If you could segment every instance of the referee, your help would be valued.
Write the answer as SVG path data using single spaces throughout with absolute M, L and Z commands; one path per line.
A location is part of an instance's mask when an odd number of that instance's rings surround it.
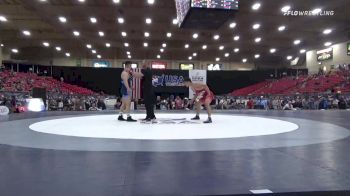
M 154 113 L 154 106 L 156 102 L 152 81 L 153 75 L 152 76 L 152 71 L 149 64 L 144 62 L 142 71 L 141 71 L 144 76 L 142 79 L 142 89 L 145 106 L 147 115 L 144 121 L 149 122 L 156 119 L 156 117 Z

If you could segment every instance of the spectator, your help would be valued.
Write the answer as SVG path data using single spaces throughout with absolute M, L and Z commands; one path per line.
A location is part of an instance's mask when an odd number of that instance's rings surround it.
M 178 96 L 176 96 L 175 101 L 175 109 L 178 110 L 183 109 L 183 103 L 182 99 Z

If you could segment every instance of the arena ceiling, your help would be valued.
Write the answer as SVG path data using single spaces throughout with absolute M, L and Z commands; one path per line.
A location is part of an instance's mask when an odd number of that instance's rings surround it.
M 66 53 L 70 53 L 70 57 L 85 58 L 126 59 L 129 55 L 133 59 L 150 59 L 185 60 L 191 59 L 195 61 L 242 61 L 245 57 L 248 61 L 271 60 L 277 57 L 285 59 L 289 55 L 295 56 L 302 55 L 299 50 L 323 49 L 326 42 L 336 43 L 349 40 L 350 24 L 350 5 L 349 0 L 241 0 L 239 11 L 235 18 L 229 19 L 221 28 L 214 30 L 181 29 L 172 22 L 176 17 L 175 0 L 155 0 L 154 4 L 149 4 L 147 0 L 118 0 L 98 0 L 86 0 L 82 2 L 75 0 L 0 0 L 0 41 L 4 51 L 18 50 L 17 54 L 11 53 L 15 57 L 21 58 L 21 54 L 45 50 L 49 50 L 42 55 L 60 56 L 65 57 Z M 284 16 L 280 9 L 289 4 L 292 10 L 313 10 L 317 8 L 336 12 L 334 16 Z M 256 3 L 262 4 L 258 10 L 253 10 L 252 6 Z M 255 30 L 251 27 L 255 24 L 260 24 L 260 28 Z M 322 32 L 327 29 L 333 30 L 329 35 Z M 60 22 L 59 17 L 65 17 L 66 23 Z M 285 31 L 278 31 L 279 26 L 285 26 Z M 146 24 L 146 18 L 151 18 L 151 24 Z M 276 52 L 271 55 L 270 48 L 275 48 Z M 256 38 L 262 38 L 259 43 L 254 42 Z M 221 36 L 218 40 L 213 39 L 215 35 Z M 97 19 L 95 23 L 91 22 L 91 17 Z M 237 25 L 233 28 L 229 27 L 233 22 Z M 294 44 L 294 40 L 300 40 L 300 44 Z M 261 55 L 259 59 L 253 58 L 257 54 Z M 124 22 L 119 24 L 118 19 L 122 18 Z M 198 33 L 198 38 L 193 38 L 194 33 Z M 74 35 L 73 31 L 79 32 L 79 36 Z M 239 36 L 239 40 L 235 41 L 234 36 Z M 145 37 L 145 32 L 149 32 L 149 37 Z M 239 52 L 234 52 L 234 48 L 239 48 Z M 207 45 L 207 49 L 203 50 L 203 45 Z M 126 32 L 126 36 L 122 36 L 122 32 Z M 171 33 L 171 37 L 167 37 L 167 33 Z M 144 47 L 144 43 L 148 43 L 148 47 Z M 105 36 L 99 35 L 100 30 Z M 91 48 L 87 48 L 87 44 L 91 45 Z M 127 48 L 124 43 L 130 44 Z M 186 43 L 189 47 L 185 48 Z

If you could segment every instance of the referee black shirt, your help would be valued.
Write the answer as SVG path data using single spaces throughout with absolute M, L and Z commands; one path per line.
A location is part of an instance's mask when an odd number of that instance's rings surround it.
M 153 76 L 152 71 L 150 68 L 145 68 L 147 69 L 142 69 L 142 73 L 144 76 L 142 80 L 142 89 L 144 101 L 148 103 L 155 103 L 155 98 L 153 86 L 152 81 Z

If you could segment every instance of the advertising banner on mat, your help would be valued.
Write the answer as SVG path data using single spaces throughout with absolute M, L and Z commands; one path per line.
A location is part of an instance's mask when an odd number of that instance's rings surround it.
M 9 113 L 9 108 L 8 108 L 5 106 L 0 106 L 0 116 L 8 115 Z
M 207 71 L 205 70 L 189 70 L 189 78 L 193 81 L 191 82 L 205 84 L 207 83 Z M 189 97 L 191 100 L 194 96 L 194 92 L 190 89 L 189 90 Z

